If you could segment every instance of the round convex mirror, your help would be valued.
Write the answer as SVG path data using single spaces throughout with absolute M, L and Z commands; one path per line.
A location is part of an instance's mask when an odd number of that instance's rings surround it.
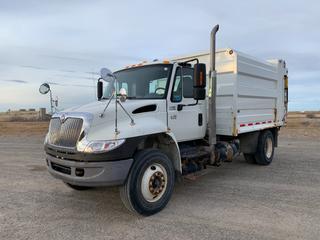
M 50 91 L 50 87 L 48 83 L 43 83 L 39 88 L 39 92 L 42 94 L 46 94 Z
M 100 74 L 101 78 L 107 81 L 109 77 L 112 77 L 113 75 L 113 73 L 107 68 L 103 68 L 100 70 Z

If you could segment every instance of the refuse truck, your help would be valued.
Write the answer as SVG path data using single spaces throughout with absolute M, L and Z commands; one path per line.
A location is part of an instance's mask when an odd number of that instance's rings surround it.
M 68 109 L 54 114 L 51 119 L 44 145 L 48 170 L 54 177 L 61 180 L 68 186 L 76 190 L 84 190 L 101 186 L 119 186 L 121 199 L 128 210 L 146 216 L 154 214 L 162 210 L 170 200 L 176 182 L 183 179 L 184 175 L 197 174 L 208 166 L 218 166 L 233 159 L 241 153 L 249 164 L 269 165 L 274 157 L 274 150 L 278 143 L 278 134 L 281 127 L 286 125 L 288 98 L 288 73 L 286 62 L 278 59 L 263 61 L 229 48 L 216 51 L 215 42 L 219 26 L 217 25 L 211 30 L 210 52 L 173 58 L 169 60 L 157 60 L 135 64 L 113 72 L 106 68 L 101 69 L 101 76 L 97 81 L 97 100 L 85 105 Z

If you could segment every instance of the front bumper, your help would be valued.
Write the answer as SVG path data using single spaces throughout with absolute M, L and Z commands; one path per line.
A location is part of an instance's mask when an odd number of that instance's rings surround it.
M 129 173 L 133 160 L 132 158 L 126 159 L 124 160 L 108 161 L 90 162 L 72 161 L 54 157 L 53 155 L 46 154 L 46 159 L 49 172 L 56 178 L 60 179 L 65 182 L 75 185 L 82 186 L 90 186 L 94 187 L 99 186 L 108 186 L 123 185 Z

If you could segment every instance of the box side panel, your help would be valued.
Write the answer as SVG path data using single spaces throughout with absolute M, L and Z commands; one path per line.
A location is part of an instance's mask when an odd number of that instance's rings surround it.
M 235 130 L 235 111 L 234 96 L 234 92 L 236 81 L 236 75 L 232 73 L 219 73 L 217 76 L 217 87 L 216 110 L 216 127 L 217 127 L 216 131 L 217 135 L 233 135 Z
M 235 51 L 231 49 L 224 49 L 216 52 L 217 88 L 216 111 L 217 115 L 216 117 L 217 135 L 221 135 L 236 136 L 241 133 L 260 130 L 266 128 L 283 125 L 285 116 L 284 97 L 284 86 L 283 75 L 287 73 L 283 62 L 277 60 L 263 61 L 240 52 Z M 202 54 L 189 56 L 175 59 L 181 61 L 194 58 L 198 58 L 201 63 L 206 63 L 208 75 L 210 68 L 210 56 L 207 52 Z M 207 85 L 207 91 L 211 87 Z
M 237 132 L 240 133 L 254 131 L 276 126 L 280 124 L 279 119 L 279 113 L 281 102 L 281 95 L 283 91 L 281 84 L 283 77 L 281 77 L 281 72 L 278 65 L 266 62 L 262 62 L 241 54 L 237 54 L 237 83 L 235 103 L 236 107 Z

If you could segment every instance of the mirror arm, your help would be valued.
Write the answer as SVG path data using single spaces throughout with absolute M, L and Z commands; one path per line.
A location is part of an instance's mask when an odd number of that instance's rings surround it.
M 108 102 L 103 111 L 99 116 L 101 119 L 103 117 L 105 112 L 109 105 L 115 94 L 115 92 L 113 92 Z
M 120 106 L 126 114 L 130 119 L 131 121 L 131 125 L 135 125 L 135 124 L 134 120 L 123 106 L 119 100 L 115 100 L 118 102 L 116 103 L 120 105 Z
M 196 100 L 196 102 L 192 104 L 178 104 L 177 109 L 177 111 L 179 111 L 183 110 L 183 107 L 194 106 L 196 106 L 198 104 L 198 100 Z
M 199 64 L 199 59 L 198 58 L 195 58 L 182 62 L 182 64 L 186 64 L 193 61 L 196 61 L 197 64 Z

